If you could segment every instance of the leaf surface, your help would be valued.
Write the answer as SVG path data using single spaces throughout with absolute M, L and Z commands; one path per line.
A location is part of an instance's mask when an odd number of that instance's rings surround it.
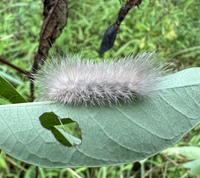
M 62 119 L 58 117 L 58 116 L 51 112 L 49 113 L 44 113 L 39 117 L 41 125 L 45 128 L 51 131 L 54 136 L 57 140 L 58 141 L 62 144 L 69 147 L 72 146 L 72 143 L 67 139 L 65 137 L 60 131 L 61 129 L 56 128 L 55 126 L 57 126 L 62 125 L 64 129 L 62 130 L 64 131 L 65 131 L 64 124 L 69 124 L 74 122 L 71 119 L 67 118 Z
M 180 155 L 185 157 L 190 160 L 193 159 L 200 159 L 200 147 L 194 146 L 183 146 L 181 147 L 172 147 L 167 149 L 162 152 L 162 153 L 170 155 L 176 155 L 174 156 Z
M 12 103 L 22 103 L 27 102 L 14 88 L 13 86 L 2 77 L 0 75 L 0 97 L 1 97 L 11 102 Z
M 52 102 L 41 102 L 6 105 L 0 106 L 0 146 L 2 150 L 14 157 L 34 165 L 45 167 L 61 167 L 102 166 L 128 163 L 142 160 L 155 154 L 173 145 L 178 141 L 190 130 L 200 122 L 200 68 L 192 68 L 161 78 L 162 82 L 149 97 L 135 102 L 135 103 L 118 106 L 114 105 L 110 107 L 100 107 L 68 106 Z M 44 112 L 52 112 L 61 118 L 69 118 L 78 123 L 82 134 L 82 143 L 79 145 L 75 144 L 71 147 L 67 147 L 59 143 L 50 131 L 44 128 L 41 124 L 39 118 Z M 65 137 L 70 137 L 74 143 L 81 141 L 66 133 Z
M 183 164 L 183 167 L 190 169 L 189 173 L 195 176 L 199 176 L 200 174 L 200 159 L 196 159 L 196 160 L 188 162 L 188 163 Z

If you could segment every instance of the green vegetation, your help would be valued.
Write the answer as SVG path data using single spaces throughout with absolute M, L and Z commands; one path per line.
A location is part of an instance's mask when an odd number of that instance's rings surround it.
M 178 1 L 167 0 L 167 1 L 156 0 L 146 1 L 142 2 L 139 9 L 135 8 L 131 10 L 123 22 L 113 48 L 105 54 L 105 58 L 117 57 L 124 56 L 133 52 L 140 52 L 146 50 L 156 50 L 161 59 L 166 61 L 172 70 L 179 70 L 190 67 L 200 65 L 200 30 L 199 10 L 200 2 L 194 0 Z M 98 53 L 99 48 L 104 31 L 115 21 L 118 11 L 121 5 L 118 0 L 112 0 L 108 1 L 104 0 L 99 1 L 86 0 L 82 1 L 69 1 L 69 14 L 68 23 L 62 34 L 56 42 L 52 49 L 51 54 L 57 53 L 61 54 L 66 52 L 73 53 L 80 53 L 87 58 L 99 58 Z M 0 3 L 0 25 L 0 57 L 20 67 L 25 70 L 30 70 L 38 44 L 40 29 L 42 22 L 42 1 L 35 2 L 28 0 L 21 1 L 3 0 Z M 148 177 L 164 177 L 168 178 L 175 177 L 194 177 L 189 174 L 188 169 L 182 165 L 192 159 L 186 155 L 170 155 L 163 153 L 150 158 L 144 162 L 111 167 L 91 168 L 78 168 L 73 170 L 68 168 L 58 169 L 54 169 L 38 168 L 39 177 L 77 177 L 76 173 L 82 177 L 111 177 L 139 177 L 142 175 Z M 33 177 L 36 172 L 35 166 L 29 165 L 8 156 L 1 152 L 0 159 L 0 177 Z M 10 81 L 25 98 L 28 99 L 29 91 L 29 81 L 26 77 L 5 65 L 0 65 L 0 74 Z M 177 143 L 176 147 L 187 146 L 200 146 L 200 127 L 198 126 L 187 134 L 181 141 Z

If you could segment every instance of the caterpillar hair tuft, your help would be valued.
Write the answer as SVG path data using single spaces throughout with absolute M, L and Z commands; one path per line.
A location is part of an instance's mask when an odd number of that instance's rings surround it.
M 135 57 L 131 56 L 122 58 L 118 60 L 105 60 L 101 61 L 83 60 L 80 56 L 76 55 L 72 56 L 68 55 L 62 58 L 55 58 L 51 61 L 46 63 L 44 67 L 40 70 L 36 76 L 36 81 L 38 82 L 41 100 L 52 100 L 71 105 L 100 105 L 100 106 L 104 105 L 117 104 L 123 102 L 133 102 L 138 97 L 144 97 L 149 95 L 155 88 L 159 80 L 162 69 L 158 63 L 154 53 L 145 52 Z

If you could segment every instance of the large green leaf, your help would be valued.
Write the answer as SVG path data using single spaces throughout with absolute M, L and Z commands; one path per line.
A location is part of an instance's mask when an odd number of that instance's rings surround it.
M 0 106 L 0 148 L 12 156 L 29 163 L 45 167 L 58 167 L 101 166 L 128 163 L 144 159 L 153 155 L 173 145 L 186 133 L 200 122 L 200 68 L 192 68 L 162 78 L 163 81 L 152 94 L 150 97 L 144 99 L 131 104 L 119 106 L 114 105 L 110 107 L 100 107 L 68 106 L 52 102 L 41 102 L 18 104 Z M 74 137 L 65 133 L 66 138 L 71 138 L 75 144 L 71 147 L 64 146 L 58 142 L 50 131 L 41 125 L 39 118 L 44 112 L 52 112 L 61 118 L 69 118 L 78 123 L 82 134 L 82 143 L 79 145 L 80 141 Z

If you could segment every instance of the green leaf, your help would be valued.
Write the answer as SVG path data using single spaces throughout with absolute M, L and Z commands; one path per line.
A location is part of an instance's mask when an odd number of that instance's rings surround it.
M 0 97 L 2 97 L 6 99 L 12 103 L 23 103 L 27 102 L 14 88 L 12 85 L 3 78 L 0 75 Z
M 195 176 L 199 176 L 200 174 L 200 159 L 196 159 L 198 160 L 191 161 L 187 163 L 183 164 L 184 167 L 190 169 L 189 173 Z
M 69 124 L 75 122 L 69 118 L 61 119 L 54 113 L 52 112 L 49 113 L 43 113 L 39 118 L 42 126 L 47 129 L 50 130 L 51 130 L 51 126 L 54 126 L 64 124 Z
M 168 149 L 163 151 L 162 153 L 170 155 L 180 155 L 184 156 L 188 159 L 200 159 L 200 147 L 192 146 L 183 146 L 181 147 L 176 147 L 168 148 Z
M 63 167 L 102 166 L 128 163 L 142 160 L 151 156 L 173 145 L 180 140 L 183 136 L 200 122 L 200 68 L 192 68 L 161 78 L 162 82 L 150 96 L 142 100 L 136 101 L 133 103 L 120 106 L 116 105 L 109 107 L 101 107 L 69 106 L 53 102 L 40 102 L 6 105 L 0 106 L 0 146 L 2 150 L 14 157 L 34 165 L 45 167 Z M 70 118 L 78 124 L 82 133 L 82 142 L 78 139 L 68 134 L 61 133 L 67 138 L 71 138 L 73 145 L 72 147 L 67 147 L 59 143 L 51 132 L 43 127 L 40 122 L 39 117 L 46 112 L 52 112 L 61 118 Z
M 7 104 L 11 104 L 9 101 L 3 98 L 0 98 L 0 105 Z
M 183 167 L 187 168 L 189 169 L 189 173 L 196 176 L 200 175 L 200 148 L 195 146 L 183 146 L 181 147 L 176 147 L 168 148 L 168 149 L 163 151 L 162 153 L 164 154 L 173 155 L 175 156 L 180 155 L 185 157 L 190 160 L 194 160 L 189 162 L 188 162 L 184 164 L 183 163 Z
M 5 160 L 5 156 L 4 158 L 2 154 L 0 154 L 0 171 L 2 167 L 4 169 L 8 172 L 8 166 Z
M 43 113 L 39 118 L 40 121 L 42 126 L 47 129 L 51 131 L 55 138 L 62 144 L 69 147 L 72 146 L 72 143 L 66 139 L 64 135 L 56 128 L 54 126 L 60 125 L 73 123 L 74 121 L 73 122 L 70 118 L 62 119 L 57 116 L 57 115 L 52 112 L 48 113 Z
M 62 144 L 68 147 L 71 147 L 72 145 L 72 143 L 69 143 L 71 142 L 67 140 L 69 139 L 66 139 L 64 135 L 60 132 L 59 133 L 59 129 L 58 131 L 55 127 L 51 127 L 51 129 L 50 129 L 52 133 L 57 140 L 58 141 Z
M 23 85 L 23 82 L 10 75 L 5 73 L 1 71 L 0 72 L 0 76 L 1 76 L 5 79 L 7 80 L 14 85 Z

